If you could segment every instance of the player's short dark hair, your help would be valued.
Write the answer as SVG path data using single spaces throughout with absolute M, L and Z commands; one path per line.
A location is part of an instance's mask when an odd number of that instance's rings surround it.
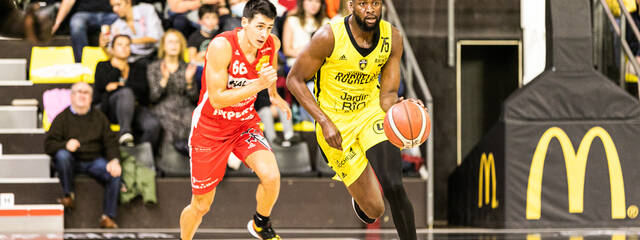
M 249 0 L 246 4 L 244 9 L 243 12 L 243 17 L 247 18 L 248 19 L 252 19 L 255 15 L 260 14 L 261 14 L 271 19 L 275 19 L 275 18 L 277 14 L 275 6 L 269 1 L 267 0 Z
M 198 13 L 199 19 L 202 19 L 205 14 L 210 13 L 215 14 L 217 17 L 218 13 L 218 6 L 215 4 L 204 4 L 203 6 L 202 4 L 198 10 Z

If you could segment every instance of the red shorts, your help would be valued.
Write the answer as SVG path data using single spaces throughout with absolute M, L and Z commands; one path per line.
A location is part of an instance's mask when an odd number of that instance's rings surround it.
M 190 149 L 191 177 L 192 193 L 196 195 L 204 194 L 213 190 L 220 182 L 224 176 L 229 155 L 233 153 L 244 162 L 249 155 L 260 150 L 265 150 L 272 151 L 259 126 L 258 122 L 246 124 L 233 131 L 237 133 L 223 139 L 217 139 L 209 137 L 197 128 L 193 131 L 190 141 Z

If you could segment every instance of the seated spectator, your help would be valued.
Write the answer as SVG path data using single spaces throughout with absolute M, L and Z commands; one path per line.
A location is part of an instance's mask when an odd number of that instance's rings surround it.
M 113 13 L 108 0 L 62 0 L 61 4 L 56 17 L 55 22 L 52 28 L 52 34 L 56 32 L 68 14 L 71 12 L 72 8 L 75 8 L 75 13 L 72 14 L 70 21 L 70 33 L 72 45 L 76 62 L 80 62 L 83 48 L 88 45 L 88 33 L 97 33 L 100 29 L 102 25 L 110 25 L 117 19 L 117 15 Z
M 256 102 L 255 100 L 254 106 L 264 126 L 264 135 L 270 143 L 279 145 L 285 147 L 289 147 L 303 140 L 299 136 L 294 134 L 293 123 L 293 118 L 287 118 L 286 114 L 271 104 L 267 89 L 266 89 L 258 92 Z M 274 115 L 277 115 L 283 127 L 283 137 L 276 136 L 274 117 Z
M 62 112 L 56 116 L 46 137 L 44 145 L 46 153 L 52 156 L 54 165 L 64 192 L 64 197 L 58 201 L 66 207 L 73 208 L 75 204 L 74 173 L 85 173 L 100 182 L 104 187 L 103 213 L 99 222 L 101 228 L 118 228 L 114 220 L 117 212 L 117 204 L 121 180 L 121 167 L 119 162 L 120 154 L 115 134 L 110 129 L 109 122 L 103 113 L 91 107 L 92 97 L 92 88 L 86 83 L 75 83 L 71 88 L 71 105 Z
M 164 130 L 164 136 L 162 141 L 161 160 L 158 160 L 158 166 L 167 169 L 168 165 L 178 167 L 171 161 L 179 161 L 184 163 L 188 163 L 188 147 L 187 143 L 190 132 L 191 116 L 199 97 L 199 93 L 193 77 L 196 71 L 196 66 L 192 64 L 188 64 L 184 62 L 186 44 L 186 40 L 178 30 L 170 29 L 165 34 L 161 40 L 158 55 L 159 59 L 150 64 L 147 73 L 150 90 L 150 98 L 152 105 L 151 110 L 158 116 L 162 116 L 161 124 Z M 175 151 L 182 153 L 184 155 L 176 157 Z M 184 167 L 188 173 L 188 164 L 185 164 Z
M 132 7 L 132 0 L 111 0 L 112 10 L 118 15 L 119 19 L 114 22 L 111 26 L 111 36 L 120 35 L 128 35 L 131 39 L 131 55 L 128 62 L 134 62 L 142 59 L 149 60 L 155 56 L 153 55 L 157 48 L 158 41 L 164 33 L 161 21 L 152 5 L 147 3 L 141 3 Z M 103 36 L 101 38 L 101 46 L 105 47 L 106 44 L 111 40 Z
M 189 36 L 195 31 L 199 29 L 199 23 L 197 19 L 190 19 L 191 12 L 197 10 L 205 4 L 224 4 L 225 0 L 167 0 L 167 4 L 169 8 L 168 14 L 170 23 L 172 28 L 176 29 L 181 32 L 185 36 Z
M 325 1 L 321 0 L 299 0 L 295 12 L 294 12 L 286 18 L 283 31 L 282 46 L 283 51 L 286 58 L 286 66 L 291 67 L 294 63 L 299 52 L 310 42 L 312 34 L 323 25 L 328 23 L 330 21 L 326 16 L 326 9 Z M 313 122 L 313 119 L 311 116 L 304 108 L 300 107 L 300 120 Z M 313 92 L 313 81 L 308 81 L 307 85 L 310 91 Z
M 95 74 L 95 79 L 94 104 L 106 114 L 111 122 L 117 122 L 120 126 L 120 132 L 119 143 L 128 146 L 132 146 L 134 142 L 134 136 L 136 136 L 137 142 L 150 142 L 156 151 L 157 149 L 160 133 L 160 125 L 158 120 L 146 107 L 148 104 L 148 84 L 146 76 L 146 68 L 139 63 L 132 63 L 126 62 L 130 55 L 130 49 L 131 39 L 126 35 L 116 35 L 111 44 L 111 48 L 112 56 L 110 60 L 99 62 L 96 67 Z
M 188 47 L 189 58 L 191 62 L 199 65 L 204 65 L 204 57 L 206 53 L 206 50 L 211 39 L 213 39 L 219 32 L 219 22 L 218 9 L 216 5 L 202 5 L 198 10 L 199 22 L 200 26 L 200 30 L 193 33 L 189 36 L 187 43 Z

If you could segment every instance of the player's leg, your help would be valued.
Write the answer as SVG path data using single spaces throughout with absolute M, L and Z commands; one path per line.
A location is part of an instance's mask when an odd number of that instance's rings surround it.
M 375 172 L 382 187 L 384 194 L 390 205 L 393 218 L 398 234 L 401 240 L 416 240 L 416 234 L 414 214 L 413 208 L 404 188 L 402 180 L 402 162 L 400 158 L 400 150 L 388 141 L 383 141 L 366 150 L 366 155 Z
M 271 227 L 270 220 L 271 212 L 278 198 L 280 187 L 280 174 L 274 154 L 268 150 L 260 150 L 252 153 L 246 158 L 245 162 L 256 174 L 260 180 L 256 193 L 256 199 L 257 203 L 256 210 L 253 220 L 249 222 L 248 229 L 253 236 L 262 239 L 279 239 Z
M 208 212 L 213 201 L 216 192 L 214 187 L 214 189 L 207 193 L 199 195 L 192 195 L 191 203 L 184 208 L 181 214 L 180 218 L 181 240 L 191 240 L 202 221 L 202 217 Z
M 257 207 L 257 213 L 267 217 L 270 216 L 273 206 L 274 206 L 278 196 L 280 188 L 280 173 L 273 153 L 267 150 L 261 150 L 255 152 L 248 156 L 245 162 L 256 174 L 260 180 L 256 193 Z
M 180 217 L 181 239 L 188 240 L 192 239 L 198 227 L 202 221 L 202 217 L 208 212 L 213 202 L 217 186 L 222 180 L 225 174 L 227 161 L 232 143 L 228 141 L 214 141 L 207 138 L 206 135 L 194 129 L 190 140 L 191 170 L 191 176 L 192 198 L 190 204 L 183 209 Z
M 354 207 L 359 218 L 366 223 L 372 223 L 384 214 L 385 206 L 377 179 L 370 165 L 368 163 L 367 166 L 361 174 L 354 182 L 347 186 L 347 189 L 355 202 Z M 363 212 L 367 216 L 362 216 Z
M 336 126 L 343 126 L 341 130 L 343 151 L 330 147 L 326 141 L 318 124 L 316 126 L 317 141 L 323 156 L 328 163 L 344 183 L 354 202 L 352 203 L 358 217 L 365 223 L 372 223 L 384 213 L 384 203 L 378 182 L 374 173 L 365 156 L 365 154 L 357 141 L 357 136 L 350 126 L 338 125 Z

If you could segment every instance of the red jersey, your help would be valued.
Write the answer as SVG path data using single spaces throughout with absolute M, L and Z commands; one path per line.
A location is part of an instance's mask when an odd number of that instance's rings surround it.
M 244 124 L 259 122 L 260 120 L 254 106 L 256 95 L 250 97 L 236 104 L 219 109 L 213 108 L 209 101 L 208 90 L 207 92 L 206 65 L 207 60 L 205 56 L 205 68 L 202 73 L 201 84 L 202 88 L 200 94 L 198 105 L 194 111 L 192 117 L 192 133 L 197 130 L 201 134 L 203 134 L 212 139 L 225 139 L 232 135 L 237 134 L 237 129 Z M 259 78 L 259 72 L 264 64 L 271 65 L 272 60 L 275 56 L 275 49 L 273 37 L 269 36 L 263 46 L 258 50 L 254 61 L 249 62 L 246 57 L 238 42 L 238 33 L 241 28 L 236 29 L 219 34 L 215 38 L 226 38 L 231 46 L 231 59 L 228 68 L 228 72 L 227 89 L 238 88 L 248 85 Z

